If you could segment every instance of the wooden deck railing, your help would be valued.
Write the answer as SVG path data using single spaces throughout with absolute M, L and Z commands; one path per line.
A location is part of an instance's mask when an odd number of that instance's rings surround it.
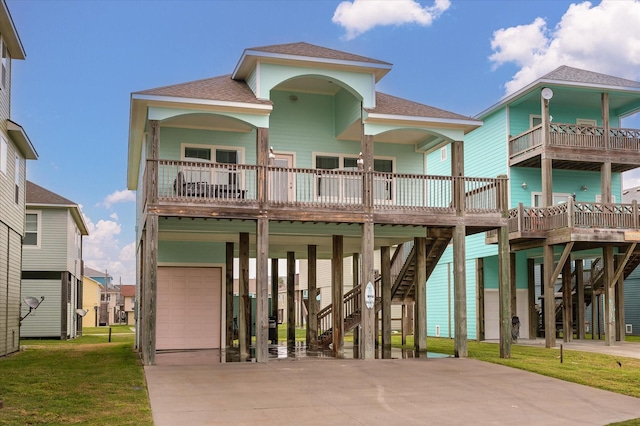
M 551 123 L 548 145 L 553 146 L 587 149 L 605 150 L 607 149 L 636 152 L 640 149 L 640 129 L 613 128 L 609 128 L 609 147 L 606 146 L 605 127 L 559 123 Z M 539 125 L 509 139 L 509 154 L 511 159 L 524 155 L 542 146 L 542 125 Z
M 446 214 L 455 213 L 456 209 L 454 191 L 457 186 L 464 188 L 465 193 L 463 210 L 474 213 L 492 213 L 500 211 L 498 192 L 500 185 L 505 179 L 385 173 L 365 173 L 361 171 L 271 167 L 262 168 L 256 165 L 226 164 L 185 161 L 158 160 L 158 197 L 160 201 L 178 201 L 182 202 L 255 204 L 259 202 L 258 196 L 259 176 L 264 175 L 267 181 L 266 202 L 272 206 L 289 206 L 305 208 L 336 208 L 358 210 L 363 208 L 362 192 L 364 179 L 368 176 L 373 180 L 373 207 L 380 210 L 390 209 L 425 210 Z
M 521 203 L 515 208 L 509 210 L 508 219 L 509 232 L 528 232 L 547 231 L 560 228 L 571 227 L 613 229 L 637 229 L 640 222 L 638 207 L 636 200 L 629 204 L 597 203 L 571 202 L 545 207 L 524 207 Z M 493 236 L 498 234 L 494 232 L 487 235 Z

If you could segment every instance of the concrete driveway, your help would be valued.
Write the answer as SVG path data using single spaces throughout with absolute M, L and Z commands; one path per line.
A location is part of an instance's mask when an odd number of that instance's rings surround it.
M 640 399 L 620 395 L 472 359 L 439 358 L 427 359 L 399 359 L 367 361 L 348 359 L 302 358 L 298 360 L 277 360 L 263 364 L 195 362 L 191 365 L 161 365 L 145 367 L 147 381 L 155 425 L 418 425 L 432 424 L 463 425 L 598 425 L 640 417 Z

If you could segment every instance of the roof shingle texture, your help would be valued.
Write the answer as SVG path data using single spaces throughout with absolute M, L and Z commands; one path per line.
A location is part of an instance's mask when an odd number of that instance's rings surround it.
M 366 57 L 345 52 L 318 46 L 303 42 L 293 43 L 267 46 L 255 47 L 246 49 L 245 51 L 255 51 L 288 55 L 326 59 L 380 64 L 385 65 L 391 65 L 390 63 L 371 58 Z
M 26 183 L 26 203 L 29 204 L 65 205 L 76 206 L 77 204 L 32 182 L 28 181 Z
M 640 82 L 621 78 L 567 66 L 561 66 L 542 77 L 541 80 L 553 80 L 589 84 L 611 86 L 640 88 Z
M 231 79 L 231 74 L 194 81 L 135 92 L 135 94 L 184 98 L 250 103 L 271 105 L 271 101 L 257 99 L 252 91 L 244 81 L 238 81 Z
M 408 116 L 437 118 L 442 119 L 465 120 L 472 120 L 472 118 L 437 108 L 407 100 L 383 93 L 376 92 L 376 107 L 366 110 L 373 113 Z

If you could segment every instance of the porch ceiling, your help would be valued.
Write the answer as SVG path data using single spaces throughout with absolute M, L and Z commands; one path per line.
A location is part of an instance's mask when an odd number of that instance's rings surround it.
M 332 235 L 342 235 L 344 243 L 344 255 L 348 256 L 361 250 L 361 226 L 356 224 L 283 222 L 274 222 L 269 223 L 269 258 L 284 258 L 288 252 L 292 251 L 296 253 L 296 258 L 306 258 L 308 245 L 316 245 L 318 259 L 332 259 Z M 230 242 L 236 243 L 236 252 L 240 232 L 249 233 L 250 247 L 250 256 L 255 258 L 256 230 L 256 225 L 255 221 L 229 220 L 193 219 L 162 218 L 159 223 L 159 241 Z M 376 248 L 383 246 L 392 246 L 411 240 L 417 236 L 425 236 L 427 232 L 425 227 L 383 225 L 376 225 L 374 230 L 375 238 L 374 244 Z

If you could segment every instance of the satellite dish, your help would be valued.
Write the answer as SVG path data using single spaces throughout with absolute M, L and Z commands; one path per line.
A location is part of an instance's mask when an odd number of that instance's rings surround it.
M 43 300 L 38 300 L 37 298 L 33 297 L 25 297 L 24 300 L 25 304 L 31 309 L 36 309 L 42 301 Z
M 83 309 L 76 309 L 76 314 L 80 316 L 80 317 L 84 317 L 87 313 L 87 311 Z
M 543 99 L 548 100 L 552 98 L 553 96 L 553 91 L 549 88 L 543 88 L 541 92 L 541 95 Z

